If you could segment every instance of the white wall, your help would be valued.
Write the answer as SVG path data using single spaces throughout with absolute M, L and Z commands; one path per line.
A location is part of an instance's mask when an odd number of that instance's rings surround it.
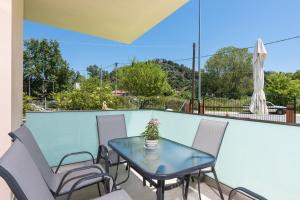
M 10 140 L 7 134 L 12 130 L 16 128 L 21 124 L 22 114 L 22 93 L 23 83 L 22 79 L 23 67 L 23 0 L 0 0 L 0 76 L 0 106 L 1 110 L 0 115 L 0 157 L 6 151 L 10 144 Z M 0 179 L 0 199 L 3 200 L 10 199 L 10 191 L 2 179 Z

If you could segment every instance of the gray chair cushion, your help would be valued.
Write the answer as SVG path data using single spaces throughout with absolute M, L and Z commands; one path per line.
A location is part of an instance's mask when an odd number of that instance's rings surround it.
M 67 180 L 63 186 L 62 190 L 59 193 L 59 195 L 62 195 L 70 191 L 75 182 L 77 181 L 85 175 L 91 173 L 99 173 L 99 170 L 98 170 L 94 168 L 90 168 L 82 171 L 78 171 L 71 174 L 70 174 L 66 180 Z M 78 189 L 93 184 L 102 180 L 102 178 L 98 178 L 96 179 L 92 179 L 88 181 L 85 181 L 80 184 L 75 188 Z M 59 186 L 59 184 L 61 180 L 66 173 L 67 172 L 63 172 L 58 174 L 57 173 L 56 179 L 52 186 L 55 190 L 57 190 Z M 102 169 L 103 173 L 105 171 L 101 165 L 99 164 L 95 166 L 97 166 Z
M 127 191 L 122 190 L 119 190 L 112 192 L 101 197 L 94 199 L 95 200 L 132 200 L 130 196 L 125 192 Z
M 202 119 L 199 124 L 198 128 L 192 147 L 211 154 L 217 158 L 219 151 L 225 132 L 228 125 L 228 122 L 219 121 Z
M 110 165 L 113 165 L 118 164 L 118 154 L 114 151 L 108 146 L 108 141 L 112 139 L 118 138 L 122 138 L 127 137 L 127 133 L 125 119 L 124 114 L 119 114 L 121 115 L 106 115 L 96 116 L 98 131 L 99 141 L 99 145 L 104 145 L 109 150 L 108 155 L 110 161 Z M 121 156 L 120 158 L 120 162 L 124 164 L 125 161 Z
M 202 174 L 203 173 L 208 173 L 212 172 L 212 167 L 207 167 L 205 168 L 200 170 Z M 199 174 L 199 170 L 196 170 L 190 174 L 192 174 L 194 176 Z
M 9 149 L 0 160 L 0 166 L 6 170 L 16 182 L 18 184 L 10 185 L 12 191 L 16 191 L 15 195 L 21 191 L 23 192 L 28 200 L 54 200 L 52 195 L 37 167 L 31 157 L 29 153 L 25 147 L 20 141 L 16 140 Z M 7 182 L 12 182 L 9 180 L 4 180 Z M 23 199 L 22 197 L 18 197 L 16 198 Z M 4 170 L 2 170 L 2 175 Z
M 31 157 L 25 146 L 17 139 L 3 156 L 0 160 L 0 174 L 9 185 L 12 191 L 15 192 L 17 198 L 21 200 L 54 200 L 53 196 L 34 162 Z M 123 190 L 119 190 L 95 199 L 100 200 L 131 200 L 128 194 Z M 70 182 L 74 182 L 84 173 L 80 172 L 75 175 L 73 180 L 66 184 L 68 188 L 73 184 Z M 93 172 L 93 170 L 89 171 L 89 172 Z M 80 188 L 83 185 L 79 185 Z
M 123 114 L 119 115 L 104 115 L 98 116 L 96 117 L 97 121 L 98 132 L 99 138 L 99 144 L 102 145 L 106 146 L 109 150 L 110 149 L 108 146 L 108 141 L 112 139 L 119 138 L 127 137 L 127 133 L 126 129 L 125 118 Z
M 54 174 L 45 158 L 40 149 L 30 130 L 25 126 L 27 125 L 24 125 L 20 127 L 20 128 L 13 132 L 14 136 L 23 143 L 26 148 L 30 154 L 34 162 L 38 168 L 49 188 L 54 192 L 56 192 L 59 186 L 59 184 L 63 176 L 63 175 L 67 172 L 63 173 Z M 73 180 L 68 182 L 63 188 L 63 189 L 59 194 L 63 194 L 67 192 L 71 189 L 71 184 L 75 183 L 78 178 L 86 173 L 94 172 L 96 170 L 94 169 L 90 169 L 88 170 L 80 171 L 73 174 L 72 175 L 74 179 Z M 93 180 L 81 183 L 78 188 L 89 185 L 93 183 L 97 183 L 100 179 L 93 179 Z M 101 167 L 104 173 L 106 171 Z M 96 172 L 100 173 L 99 172 L 98 169 Z
M 112 165 L 119 163 L 118 162 L 118 155 L 115 151 L 111 150 L 108 152 L 109 159 Z M 121 156 L 119 159 L 119 162 L 124 163 L 125 161 Z
M 23 125 L 15 131 L 13 133 L 24 145 L 30 154 L 33 160 L 41 173 L 47 184 L 52 182 L 54 178 L 53 173 L 49 165 L 42 152 L 33 136 L 31 132 L 26 126 L 27 125 Z

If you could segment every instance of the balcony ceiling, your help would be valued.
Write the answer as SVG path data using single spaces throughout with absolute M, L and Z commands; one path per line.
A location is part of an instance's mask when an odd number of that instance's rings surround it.
M 74 31 L 103 38 L 130 44 L 179 8 L 185 4 L 188 0 L 25 0 L 25 19 L 32 21 L 60 28 Z

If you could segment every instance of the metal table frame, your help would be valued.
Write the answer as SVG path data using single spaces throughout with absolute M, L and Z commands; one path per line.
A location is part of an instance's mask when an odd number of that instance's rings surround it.
M 201 153 L 204 153 L 212 157 L 212 161 L 210 162 L 205 163 L 201 165 L 192 167 L 191 168 L 187 168 L 175 173 L 169 174 L 158 174 L 160 175 L 150 173 L 145 170 L 141 167 L 136 164 L 131 158 L 127 156 L 118 149 L 114 147 L 111 143 L 115 140 L 119 140 L 123 138 L 119 138 L 117 139 L 113 139 L 109 141 L 108 145 L 115 151 L 124 159 L 128 162 L 128 165 L 141 175 L 141 176 L 157 189 L 156 193 L 157 199 L 158 200 L 164 200 L 164 194 L 165 190 L 168 190 L 174 188 L 172 185 L 169 187 L 165 185 L 165 181 L 171 179 L 178 178 L 181 180 L 175 187 L 185 183 L 185 186 L 183 186 L 183 198 L 186 200 L 188 196 L 188 191 L 190 179 L 191 174 L 197 170 L 198 170 L 211 166 L 215 161 L 215 157 L 210 154 L 203 152 Z M 180 146 L 181 146 L 195 150 L 191 147 L 184 145 L 168 139 L 164 138 L 161 137 L 161 139 L 170 141 L 175 144 L 180 148 Z M 136 136 L 132 137 L 127 137 L 126 139 L 130 138 L 141 137 L 142 136 Z M 152 180 L 157 180 L 157 184 L 155 181 Z M 196 150 L 200 152 L 202 151 Z

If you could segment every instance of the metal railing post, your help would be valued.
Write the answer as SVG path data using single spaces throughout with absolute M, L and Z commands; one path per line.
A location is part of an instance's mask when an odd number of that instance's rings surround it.
M 203 93 L 202 98 L 202 114 L 205 114 L 205 96 Z
M 297 122 L 297 100 L 295 95 L 294 97 L 294 119 L 295 125 Z

